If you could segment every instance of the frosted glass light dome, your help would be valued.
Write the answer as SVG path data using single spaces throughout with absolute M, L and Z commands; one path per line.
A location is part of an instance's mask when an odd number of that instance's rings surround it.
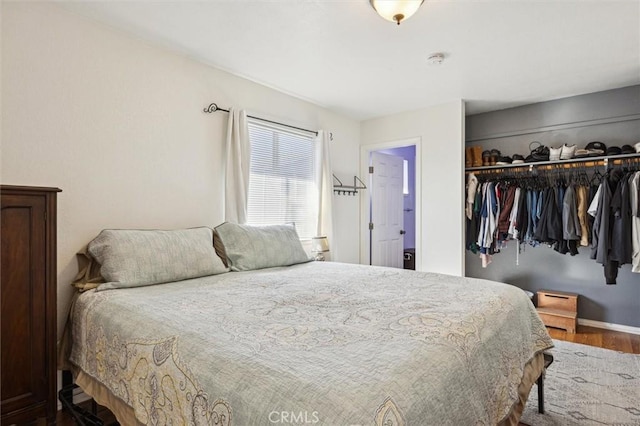
M 372 6 L 380 16 L 389 21 L 397 23 L 398 25 L 403 21 L 407 19 L 417 12 L 417 11 L 422 4 L 424 0 L 369 0 Z

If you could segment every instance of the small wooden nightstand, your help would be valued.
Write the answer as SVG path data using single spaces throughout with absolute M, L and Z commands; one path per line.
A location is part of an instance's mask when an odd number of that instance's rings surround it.
M 539 315 L 546 326 L 554 327 L 564 329 L 571 333 L 575 333 L 577 326 L 577 302 L 578 296 L 577 294 L 546 290 L 537 291 L 537 310 Z

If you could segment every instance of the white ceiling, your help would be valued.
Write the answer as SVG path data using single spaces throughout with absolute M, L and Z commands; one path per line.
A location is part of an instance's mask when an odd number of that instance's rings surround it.
M 67 8 L 150 41 L 187 54 L 200 61 L 307 100 L 356 119 L 366 119 L 420 108 L 461 98 L 467 101 L 467 114 L 482 112 L 640 83 L 640 1 L 494 0 L 426 0 L 415 16 L 398 26 L 379 17 L 366 0 L 158 1 L 85 1 L 61 3 Z M 441 66 L 427 64 L 427 57 L 433 52 L 443 52 L 447 58 Z

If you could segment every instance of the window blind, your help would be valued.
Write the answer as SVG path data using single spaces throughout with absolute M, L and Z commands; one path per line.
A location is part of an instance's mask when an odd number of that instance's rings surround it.
M 315 149 L 313 136 L 305 133 L 292 131 L 278 126 L 250 120 L 248 126 L 251 149 L 251 158 L 248 203 L 248 224 L 253 225 L 266 225 L 294 223 L 301 239 L 308 239 L 315 236 L 318 210 L 318 192 L 315 181 Z

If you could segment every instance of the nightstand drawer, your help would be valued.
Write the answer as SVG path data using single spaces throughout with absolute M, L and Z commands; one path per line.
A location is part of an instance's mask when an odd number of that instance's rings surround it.
M 577 294 L 554 291 L 542 290 L 537 292 L 537 306 L 543 308 L 561 309 L 573 312 L 577 312 L 577 302 L 578 296 Z
M 575 333 L 577 326 L 577 302 L 578 296 L 577 294 L 546 290 L 542 290 L 537 292 L 537 310 L 540 317 L 546 326 L 564 329 L 571 333 Z

